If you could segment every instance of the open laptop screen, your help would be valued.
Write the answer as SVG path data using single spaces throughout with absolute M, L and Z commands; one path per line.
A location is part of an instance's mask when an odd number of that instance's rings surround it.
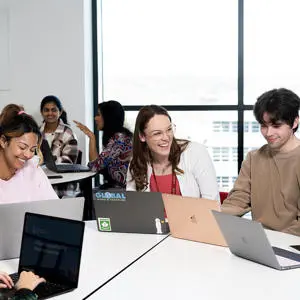
M 77 287 L 79 274 L 82 246 L 84 230 L 84 222 L 35 214 L 31 213 L 26 213 L 25 218 L 22 241 L 19 265 L 19 273 L 23 270 L 32 270 L 40 276 L 51 282 L 68 285 L 73 287 Z

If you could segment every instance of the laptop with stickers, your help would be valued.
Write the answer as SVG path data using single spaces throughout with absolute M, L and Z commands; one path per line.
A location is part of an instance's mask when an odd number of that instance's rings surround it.
M 93 194 L 94 200 L 94 206 L 97 223 L 99 231 L 104 232 L 142 233 L 145 234 L 166 234 L 169 232 L 169 228 L 165 218 L 164 206 L 161 193 L 155 192 L 143 192 L 121 191 L 99 191 Z

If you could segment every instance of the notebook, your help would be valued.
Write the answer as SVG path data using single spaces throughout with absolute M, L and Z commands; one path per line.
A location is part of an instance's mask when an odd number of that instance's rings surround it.
M 231 252 L 237 256 L 265 265 L 280 270 L 286 270 L 300 267 L 300 256 L 299 254 L 276 247 L 272 247 L 267 237 L 264 229 L 261 223 L 215 211 L 212 212 L 222 232 Z
M 1 239 L 0 246 L 0 259 L 9 259 L 19 257 L 25 212 L 29 212 L 45 214 L 49 215 L 77 220 L 83 220 L 84 198 L 66 198 L 64 199 L 46 200 L 29 202 L 25 202 L 5 204 L 0 204 L 0 235 Z
M 50 148 L 48 142 L 45 140 L 43 140 L 41 146 L 41 151 L 44 157 L 44 161 L 47 168 L 52 171 L 58 173 L 79 172 L 86 172 L 91 171 L 89 167 L 78 164 L 56 164 Z
M 99 231 L 110 232 L 138 233 L 157 234 L 165 234 L 169 232 L 168 224 L 166 223 L 163 203 L 161 193 L 155 192 L 143 192 L 121 191 L 99 191 L 94 194 L 94 205 L 96 218 Z
M 24 270 L 27 271 L 29 270 L 46 279 L 46 283 L 42 283 L 35 288 L 34 292 L 38 295 L 38 299 L 45 299 L 57 295 L 68 292 L 78 287 L 78 282 L 83 241 L 85 222 L 31 213 L 26 213 L 24 223 L 18 273 L 10 275 L 16 283 L 20 273 Z
M 221 232 L 210 210 L 220 210 L 220 205 L 218 201 L 201 198 L 197 198 L 178 196 L 179 195 L 162 194 L 171 234 L 174 237 L 205 243 L 213 244 L 223 246 L 227 245 Z

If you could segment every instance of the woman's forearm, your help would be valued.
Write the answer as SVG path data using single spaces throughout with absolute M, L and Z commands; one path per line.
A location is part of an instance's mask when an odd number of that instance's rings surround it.
M 91 137 L 90 136 L 89 143 L 89 161 L 94 161 L 98 156 L 98 154 L 96 144 L 96 140 L 95 136 Z

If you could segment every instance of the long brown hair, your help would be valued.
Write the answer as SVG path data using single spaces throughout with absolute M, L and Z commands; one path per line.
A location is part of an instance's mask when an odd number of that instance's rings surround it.
M 147 177 L 147 168 L 149 163 L 152 164 L 153 160 L 149 149 L 147 143 L 140 140 L 140 135 L 144 135 L 144 131 L 147 126 L 148 122 L 156 115 L 164 115 L 168 117 L 170 121 L 172 121 L 170 116 L 165 108 L 155 105 L 149 105 L 141 108 L 139 112 L 136 120 L 134 133 L 133 140 L 133 154 L 129 169 L 132 176 L 132 180 L 135 181 L 137 191 L 141 191 L 145 189 L 149 183 Z M 179 173 L 184 173 L 178 166 L 180 161 L 180 157 L 181 153 L 185 150 L 189 142 L 190 141 L 178 139 L 174 137 L 171 144 L 170 153 L 168 158 L 172 166 L 172 170 Z

